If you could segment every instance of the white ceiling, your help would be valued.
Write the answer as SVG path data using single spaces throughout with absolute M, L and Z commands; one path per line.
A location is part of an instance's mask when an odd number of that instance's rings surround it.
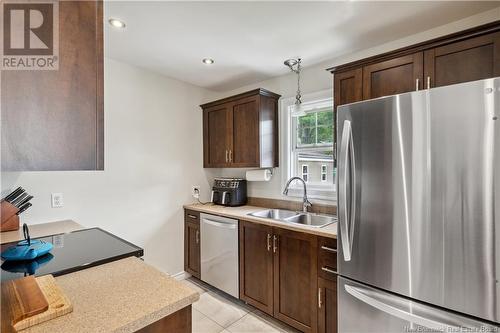
M 499 2 L 468 1 L 368 2 L 354 1 L 332 2 L 192 2 L 106 1 L 105 6 L 105 20 L 111 17 L 123 19 L 128 26 L 122 31 L 118 31 L 107 24 L 105 30 L 105 48 L 106 56 L 152 70 L 183 81 L 214 90 L 229 90 L 286 73 L 287 69 L 283 64 L 284 59 L 301 56 L 305 66 L 310 66 L 344 54 L 371 47 L 429 29 L 500 6 Z M 215 58 L 215 64 L 210 66 L 202 64 L 201 60 L 206 57 Z

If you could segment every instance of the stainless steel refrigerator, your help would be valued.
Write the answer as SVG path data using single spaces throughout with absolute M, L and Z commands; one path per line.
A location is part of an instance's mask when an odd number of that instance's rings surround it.
M 495 78 L 391 96 L 338 107 L 338 227 L 338 327 L 340 333 L 393 332 L 499 332 L 500 312 L 500 78 Z

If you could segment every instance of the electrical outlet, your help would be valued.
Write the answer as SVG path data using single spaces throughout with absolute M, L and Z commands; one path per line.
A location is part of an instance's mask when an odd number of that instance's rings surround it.
M 59 208 L 64 206 L 63 193 L 53 193 L 52 192 L 51 197 L 52 208 Z
M 199 198 L 200 194 L 200 186 L 192 186 L 192 196 L 197 199 Z

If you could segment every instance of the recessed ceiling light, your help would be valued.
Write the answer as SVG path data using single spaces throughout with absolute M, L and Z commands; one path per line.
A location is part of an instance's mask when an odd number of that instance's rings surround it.
M 121 20 L 114 18 L 110 18 L 108 21 L 110 25 L 116 28 L 121 28 L 121 29 L 125 28 L 126 24 Z
M 204 58 L 202 61 L 204 64 L 209 65 L 214 63 L 215 61 L 213 59 L 209 58 Z

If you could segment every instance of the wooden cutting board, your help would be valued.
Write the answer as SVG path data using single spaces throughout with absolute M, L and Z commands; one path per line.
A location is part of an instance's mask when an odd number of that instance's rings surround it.
M 51 275 L 36 277 L 38 278 L 27 277 L 2 283 L 2 317 L 1 332 L 15 332 L 66 314 L 71 312 L 73 308 L 71 303 L 56 284 L 55 278 Z M 22 294 L 24 297 L 17 296 Z
M 1 311 L 2 317 L 2 332 L 7 332 L 12 331 L 12 326 L 16 323 L 24 319 L 48 310 L 49 305 L 35 278 L 31 276 L 8 281 L 1 283 L 1 297 L 2 307 Z

